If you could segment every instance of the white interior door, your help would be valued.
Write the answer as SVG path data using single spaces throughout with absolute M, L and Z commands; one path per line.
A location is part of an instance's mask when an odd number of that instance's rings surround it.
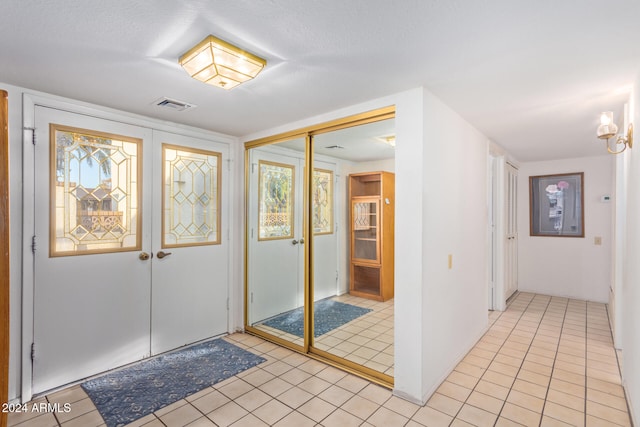
M 303 250 L 304 238 L 302 231 L 302 208 L 303 204 L 302 175 L 304 164 L 299 158 L 278 152 L 272 148 L 253 148 L 250 153 L 249 228 L 248 288 L 249 324 L 254 325 L 266 319 L 302 306 L 304 302 Z
M 140 258 L 141 253 L 151 251 L 149 223 L 151 193 L 141 188 L 142 182 L 151 182 L 151 130 L 144 128 L 38 106 L 35 110 L 36 141 L 34 166 L 35 194 L 34 315 L 33 392 L 37 393 L 149 356 L 151 262 Z
M 228 217 L 227 212 L 228 146 L 194 138 L 154 130 L 154 165 L 162 165 L 154 168 L 153 233 L 154 256 L 152 266 L 151 353 L 155 354 L 228 332 Z

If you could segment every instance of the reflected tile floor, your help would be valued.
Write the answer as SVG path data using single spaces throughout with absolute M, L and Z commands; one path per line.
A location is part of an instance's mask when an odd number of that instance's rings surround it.
M 345 294 L 331 298 L 336 301 L 373 310 L 327 333 L 315 338 L 315 346 L 319 349 L 392 376 L 394 375 L 394 349 L 393 345 L 394 329 L 394 307 L 393 299 L 383 302 Z M 302 346 L 304 341 L 296 336 L 260 323 L 256 327 L 277 337 Z
M 279 426 L 346 426 L 407 427 L 434 426 L 631 426 L 608 322 L 605 305 L 569 299 L 522 293 L 516 296 L 504 313 L 494 312 L 489 313 L 490 329 L 458 365 L 423 407 L 392 396 L 391 391 L 302 355 L 249 335 L 233 334 L 225 339 L 266 358 L 267 362 L 177 402 L 133 423 L 128 427 Z M 71 403 L 70 413 L 47 413 L 9 414 L 9 426 L 32 427 L 80 426 L 87 427 L 104 425 L 99 413 L 78 385 L 40 398 L 34 402 Z

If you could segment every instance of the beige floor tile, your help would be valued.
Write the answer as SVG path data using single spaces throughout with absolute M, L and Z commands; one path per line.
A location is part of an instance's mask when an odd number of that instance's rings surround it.
M 495 427 L 519 427 L 523 425 L 524 424 L 521 424 L 503 417 L 499 417 L 495 425 Z
M 472 391 L 472 389 L 466 388 L 445 380 L 437 390 L 438 393 L 442 394 L 457 400 L 464 402 L 468 397 Z
M 585 394 L 585 387 L 580 385 L 575 384 L 558 379 L 554 377 L 551 381 L 549 388 L 555 390 L 571 395 L 582 398 L 584 398 Z
M 547 401 L 545 405 L 544 411 L 544 415 L 564 422 L 576 426 L 584 426 L 584 422 L 585 416 L 584 412 L 579 411 L 551 402 Z
M 312 427 L 316 425 L 316 422 L 298 412 L 294 411 L 289 414 L 275 424 L 273 426 L 280 427 Z
M 456 417 L 473 425 L 478 427 L 493 426 L 497 419 L 497 415 L 492 413 L 468 404 L 465 404 L 460 410 Z
M 532 411 L 538 413 L 542 413 L 544 405 L 544 399 L 539 398 L 534 396 L 530 394 L 524 393 L 517 390 L 512 389 L 509 394 L 507 398 L 507 402 L 514 404 Z
M 480 378 L 486 370 L 484 369 L 466 362 L 462 361 L 455 367 L 455 371 L 468 375 L 475 378 Z
M 392 393 L 389 389 L 379 386 L 375 384 L 369 384 L 358 393 L 358 395 L 365 398 L 370 400 L 379 405 L 382 405 L 392 397 Z
M 363 422 L 363 420 L 341 409 L 337 409 L 321 422 L 322 427 L 353 427 L 360 426 Z
M 357 377 L 353 375 L 347 375 L 336 383 L 335 384 L 351 392 L 356 393 L 360 391 L 368 385 L 369 385 L 369 382 L 361 378 Z
M 65 412 L 63 411 L 55 415 L 60 423 L 64 423 L 70 420 L 78 417 L 83 415 L 96 409 L 92 401 L 87 397 L 71 404 L 70 412 Z
M 594 389 L 600 391 L 620 397 L 625 397 L 624 391 L 621 385 L 608 382 L 604 381 L 594 378 L 587 378 L 587 388 Z
M 372 401 L 356 395 L 349 400 L 341 406 L 341 410 L 342 409 L 355 416 L 364 420 L 365 420 L 375 412 L 380 406 Z
M 190 404 L 186 404 L 161 416 L 160 419 L 165 425 L 173 427 L 181 427 L 186 425 L 202 417 L 202 413 Z
M 500 373 L 506 375 L 510 377 L 515 378 L 520 368 L 521 367 L 502 363 L 494 360 L 491 364 L 488 369 L 492 371 Z
M 279 396 L 278 400 L 290 407 L 294 409 L 298 408 L 300 406 L 315 396 L 313 394 L 301 389 L 295 386 Z
M 559 369 L 554 369 L 552 376 L 554 378 L 581 386 L 585 386 L 586 380 L 585 376 L 567 371 Z
M 66 422 L 62 422 L 60 426 L 67 427 L 95 427 L 104 425 L 104 421 L 97 410 L 95 410 L 86 413 L 78 417 L 72 419 Z M 175 423 L 177 424 L 167 424 L 168 427 L 181 427 L 185 424 Z
M 512 385 L 515 379 L 514 377 L 503 374 L 489 370 L 487 370 L 481 379 L 501 386 L 510 388 Z
M 494 397 L 481 393 L 477 391 L 473 391 L 465 403 L 473 406 L 495 414 L 499 414 L 504 404 L 504 400 L 498 399 Z
M 625 398 L 614 395 L 597 390 L 589 388 L 587 388 L 587 400 L 603 405 L 611 407 L 618 410 L 627 411 L 627 403 Z
M 501 400 L 506 400 L 509 390 L 509 388 L 487 381 L 483 379 L 479 381 L 475 388 L 475 391 L 488 395 Z
M 225 395 L 230 399 L 234 399 L 248 392 L 255 387 L 241 379 L 238 380 L 230 383 L 219 388 L 218 387 L 218 391 Z
M 404 416 L 409 418 L 413 416 L 421 406 L 400 398 L 396 396 L 393 396 L 383 404 L 384 407 Z
M 260 406 L 261 406 L 273 398 L 266 393 L 258 389 L 254 389 L 234 400 L 236 403 L 249 412 L 251 412 Z
M 622 426 L 630 426 L 630 421 L 628 413 L 626 411 L 623 411 L 588 400 L 586 406 L 586 410 L 587 414 Z
M 191 400 L 191 404 L 203 413 L 206 414 L 230 402 L 230 399 L 217 390 L 214 390 L 209 393 L 198 398 L 192 401 Z
M 430 427 L 437 427 L 448 426 L 454 418 L 429 406 L 425 406 L 420 409 L 417 412 L 411 419 L 423 426 Z
M 541 422 L 540 427 L 571 427 L 572 425 L 550 417 L 544 415 L 542 418 Z
M 337 407 L 317 397 L 315 397 L 310 400 L 297 409 L 297 411 L 309 418 L 317 422 L 319 422 L 326 417 L 336 409 Z
M 439 393 L 434 393 L 427 403 L 427 407 L 428 406 L 453 417 L 456 415 L 464 403 L 463 401 L 460 401 Z
M 380 407 L 377 411 L 372 414 L 367 420 L 367 423 L 371 424 L 372 426 L 379 427 L 404 426 L 408 421 L 410 419 L 398 413 L 388 409 L 384 407 Z
M 256 409 L 253 414 L 268 425 L 272 425 L 289 414 L 293 410 L 291 408 L 279 401 L 275 400 L 271 400 L 264 405 Z
M 261 420 L 253 414 L 248 414 L 239 420 L 232 424 L 231 427 L 268 427 L 268 424 Z M 209 427 L 209 424 L 202 424 L 202 426 L 194 424 L 191 424 L 186 427 Z M 215 425 L 212 421 L 210 426 L 215 427 Z
M 566 407 L 579 411 L 583 412 L 585 407 L 584 397 L 575 396 L 564 391 L 554 390 L 556 389 L 550 389 L 547 396 L 547 400 Z
M 506 402 L 500 416 L 527 426 L 538 426 L 540 421 L 541 415 L 540 413 L 536 412 L 514 404 Z
M 322 399 L 336 406 L 340 406 L 354 396 L 354 393 L 353 393 L 338 386 L 334 385 L 328 388 L 318 395 Z
M 240 419 L 248 414 L 248 411 L 243 408 L 235 402 L 230 402 L 225 405 L 207 414 L 207 417 L 213 421 L 217 425 L 221 427 L 229 426 Z

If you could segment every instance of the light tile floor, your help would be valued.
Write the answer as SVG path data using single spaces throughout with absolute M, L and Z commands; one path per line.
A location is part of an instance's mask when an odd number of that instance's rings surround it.
M 607 317 L 606 307 L 602 304 L 522 293 L 513 300 L 505 313 L 490 312 L 490 329 L 447 378 L 425 406 L 415 405 L 392 395 L 388 390 L 304 356 L 249 335 L 233 334 L 226 339 L 267 358 L 266 362 L 132 423 L 129 427 L 222 426 L 338 426 L 418 427 L 423 426 L 629 426 L 630 422 Z M 40 398 L 37 402 L 72 403 L 71 413 L 10 414 L 9 425 L 24 427 L 91 427 L 103 425 L 101 417 L 78 385 Z

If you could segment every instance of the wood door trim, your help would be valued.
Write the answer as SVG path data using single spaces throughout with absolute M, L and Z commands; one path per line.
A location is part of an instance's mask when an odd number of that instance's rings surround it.
M 2 326 L 2 333 L 0 333 L 0 346 L 2 350 L 0 354 L 0 404 L 8 402 L 8 388 L 9 342 L 9 299 L 10 295 L 9 268 L 10 264 L 9 255 L 9 239 L 10 235 L 9 218 L 9 161 L 8 116 L 8 93 L 0 89 L 0 168 L 2 172 L 0 176 L 0 250 L 2 254 L 0 258 L 0 322 Z M 0 412 L 0 427 L 7 427 L 7 413 Z

